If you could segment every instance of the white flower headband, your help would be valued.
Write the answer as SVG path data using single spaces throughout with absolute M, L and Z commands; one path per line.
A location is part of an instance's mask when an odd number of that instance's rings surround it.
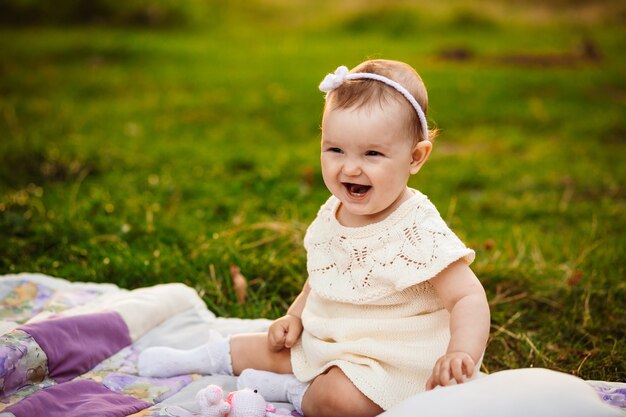
M 407 89 L 397 82 L 378 74 L 361 72 L 357 73 L 349 73 L 347 66 L 339 66 L 334 73 L 329 73 L 319 85 L 320 90 L 328 94 L 343 84 L 346 80 L 363 79 L 370 79 L 382 82 L 392 87 L 402 94 L 410 103 L 414 108 L 417 113 L 421 126 L 424 139 L 427 140 L 429 136 L 426 118 L 424 112 L 414 97 Z

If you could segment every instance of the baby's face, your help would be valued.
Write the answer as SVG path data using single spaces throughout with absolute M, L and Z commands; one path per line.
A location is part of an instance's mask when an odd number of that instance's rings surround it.
M 410 196 L 406 185 L 411 172 L 413 142 L 402 120 L 399 103 L 384 103 L 384 109 L 377 105 L 367 106 L 357 109 L 327 109 L 324 114 L 322 129 L 321 160 L 323 179 L 329 191 L 343 203 L 338 214 L 339 221 L 346 226 L 361 226 L 381 221 L 391 213 Z

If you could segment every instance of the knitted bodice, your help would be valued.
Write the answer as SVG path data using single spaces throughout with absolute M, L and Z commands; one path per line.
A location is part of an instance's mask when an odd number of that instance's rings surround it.
M 391 304 L 404 302 L 402 292 L 435 276 L 452 262 L 462 258 L 469 264 L 474 260 L 474 251 L 467 248 L 445 223 L 434 206 L 425 195 L 416 190 L 412 190 L 413 196 L 382 221 L 361 227 L 345 227 L 338 222 L 336 216 L 340 201 L 332 195 L 320 209 L 318 215 L 308 229 L 304 241 L 307 252 L 307 264 L 310 286 L 315 293 L 325 299 L 350 303 Z

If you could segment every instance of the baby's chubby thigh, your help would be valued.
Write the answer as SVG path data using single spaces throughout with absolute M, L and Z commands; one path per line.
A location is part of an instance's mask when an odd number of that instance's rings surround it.
M 231 336 L 230 341 L 230 349 L 232 364 L 234 375 L 239 375 L 246 369 L 252 369 L 268 371 L 281 374 L 288 374 L 292 373 L 290 354 L 290 350 L 285 348 L 279 351 L 272 351 L 269 347 L 267 332 L 263 333 L 257 333 L 239 334 Z
M 303 399 L 302 408 L 305 416 L 328 417 L 366 417 L 375 416 L 383 412 L 381 408 L 362 393 L 357 388 L 343 372 L 337 367 L 333 365 L 329 370 L 315 378 L 306 392 Z

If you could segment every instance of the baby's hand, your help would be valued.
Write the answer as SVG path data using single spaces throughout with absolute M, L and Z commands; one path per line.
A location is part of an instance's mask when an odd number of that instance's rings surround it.
M 474 372 L 475 367 L 475 363 L 469 354 L 462 352 L 450 352 L 439 358 L 434 367 L 431 375 L 426 384 L 426 390 L 433 390 L 437 385 L 445 386 L 449 384 L 453 379 L 460 384 L 464 382 L 464 374 L 467 378 L 471 378 Z
M 270 326 L 268 332 L 268 340 L 269 346 L 272 351 L 279 351 L 285 348 L 291 348 L 296 343 L 302 332 L 303 328 L 301 319 L 299 317 L 288 314 L 274 321 Z

